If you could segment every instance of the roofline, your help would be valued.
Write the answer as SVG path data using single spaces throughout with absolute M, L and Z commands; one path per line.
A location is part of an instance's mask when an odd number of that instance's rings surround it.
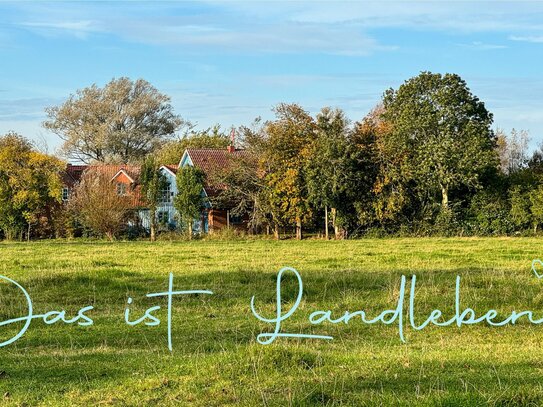
M 183 154 L 179 162 L 178 167 L 180 169 L 183 162 L 186 158 L 187 156 L 190 161 L 191 165 L 194 166 L 194 164 L 191 157 L 188 151 L 188 149 L 185 149 Z
M 164 168 L 166 170 L 175 177 L 176 175 L 172 170 L 165 165 L 162 165 L 158 168 L 160 169 Z
M 124 173 L 127 178 L 133 183 L 135 183 L 134 179 L 123 169 L 122 168 L 112 177 L 111 181 L 113 181 L 120 173 Z

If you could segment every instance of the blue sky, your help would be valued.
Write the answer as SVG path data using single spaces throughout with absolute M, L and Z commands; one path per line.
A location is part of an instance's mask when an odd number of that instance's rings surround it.
M 116 2 L 36 2 L 28 1 L 8 2 L 0 1 L 0 135 L 12 129 L 40 142 L 46 140 L 52 152 L 60 141 L 41 127 L 46 106 L 58 104 L 77 89 L 96 83 L 102 85 L 115 77 L 145 78 L 170 97 L 177 113 L 203 128 L 218 123 L 224 128 L 250 123 L 257 115 L 267 119 L 273 117 L 271 107 L 279 102 L 298 102 L 314 114 L 324 105 L 343 108 L 352 120 L 360 120 L 380 99 L 384 89 L 399 86 L 404 80 L 424 70 L 459 73 L 495 115 L 495 126 L 530 130 L 533 147 L 543 140 L 543 2 L 467 1 L 393 1 L 323 2 L 220 1 Z

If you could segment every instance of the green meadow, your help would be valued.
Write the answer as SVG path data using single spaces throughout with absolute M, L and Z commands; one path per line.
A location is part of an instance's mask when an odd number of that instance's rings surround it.
M 455 314 L 455 276 L 461 275 L 461 306 L 473 308 L 479 315 L 496 308 L 499 320 L 507 317 L 511 311 L 533 310 L 537 317 L 543 316 L 543 283 L 531 271 L 531 259 L 543 257 L 542 240 L 535 238 L 423 238 L 415 239 L 368 239 L 348 241 L 273 241 L 267 240 L 168 242 L 45 242 L 0 244 L 0 274 L 19 282 L 31 295 L 35 314 L 65 310 L 67 319 L 75 317 L 80 308 L 91 305 L 95 308 L 86 314 L 94 320 L 93 326 L 58 323 L 47 325 L 40 319 L 33 320 L 23 337 L 0 350 L 0 405 L 192 405 L 201 406 L 422 405 L 483 405 L 510 406 L 543 404 L 543 327 L 521 319 L 513 326 L 493 327 L 484 322 L 475 326 L 429 327 L 418 332 L 405 325 L 406 344 L 399 339 L 398 325 L 367 325 L 354 318 L 348 323 L 312 325 L 307 318 L 314 310 L 329 310 L 338 318 L 347 311 L 365 310 L 370 317 L 397 306 L 401 275 L 409 276 L 417 274 L 415 317 L 421 322 L 437 307 L 449 318 Z M 256 340 L 258 333 L 274 331 L 272 325 L 257 320 L 251 313 L 250 302 L 254 294 L 257 311 L 270 319 L 275 316 L 277 271 L 284 266 L 296 267 L 304 280 L 303 299 L 297 311 L 281 326 L 284 332 L 334 336 L 334 340 L 279 338 L 271 345 L 260 345 Z M 27 315 L 27 305 L 21 291 L 4 281 L 0 285 L 0 321 Z M 214 295 L 174 296 L 172 310 L 172 352 L 168 351 L 166 298 L 146 298 L 147 293 L 166 291 L 169 273 L 173 271 L 175 290 L 212 290 Z M 162 306 L 154 315 L 162 321 L 159 326 L 129 325 L 123 321 L 128 297 L 134 298 L 130 308 L 130 320 L 139 319 L 150 306 Z M 284 276 L 282 308 L 286 311 L 291 307 L 298 291 L 293 274 Z M 17 334 L 23 322 L 0 326 L 1 342 Z

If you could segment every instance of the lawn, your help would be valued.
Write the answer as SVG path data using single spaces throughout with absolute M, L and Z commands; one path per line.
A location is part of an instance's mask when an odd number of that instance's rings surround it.
M 93 326 L 59 323 L 48 325 L 41 320 L 34 320 L 22 338 L 0 350 L 0 405 L 248 405 L 543 405 L 543 328 L 520 320 L 515 326 L 493 327 L 483 323 L 475 326 L 431 327 L 418 331 L 405 327 L 406 344 L 399 340 L 397 325 L 367 325 L 353 319 L 349 324 L 309 324 L 308 315 L 315 310 L 330 310 L 338 317 L 346 311 L 364 310 L 372 316 L 396 306 L 401 276 L 417 275 L 416 316 L 424 319 L 436 307 L 449 316 L 454 315 L 455 277 L 461 275 L 461 303 L 481 314 L 494 307 L 503 319 L 513 310 L 534 310 L 537 317 L 543 316 L 543 280 L 538 280 L 530 269 L 532 259 L 543 256 L 540 239 L 530 238 L 432 238 L 342 241 L 272 241 L 116 242 L 45 242 L 0 244 L 0 274 L 17 281 L 30 293 L 36 314 L 66 309 L 66 319 L 76 316 L 79 309 L 92 304 Z M 258 333 L 274 331 L 272 325 L 256 320 L 249 305 L 254 294 L 257 311 L 268 318 L 274 317 L 276 273 L 282 266 L 296 267 L 304 281 L 303 299 L 297 311 L 282 326 L 283 331 L 333 336 L 334 340 L 279 338 L 271 345 L 260 345 L 256 340 Z M 22 293 L 4 281 L 0 288 L 0 320 L 26 316 L 27 308 Z M 175 290 L 212 290 L 214 295 L 196 294 L 172 298 L 172 352 L 168 351 L 166 298 L 146 298 L 145 294 L 167 290 L 169 273 L 173 271 Z M 158 305 L 162 307 L 155 315 L 163 322 L 159 326 L 129 325 L 123 321 L 128 296 L 132 298 L 131 320 L 142 316 L 147 308 Z M 297 291 L 293 275 L 286 275 L 283 287 L 284 312 L 293 304 Z M 8 339 L 21 330 L 22 322 L 0 327 L 0 342 Z

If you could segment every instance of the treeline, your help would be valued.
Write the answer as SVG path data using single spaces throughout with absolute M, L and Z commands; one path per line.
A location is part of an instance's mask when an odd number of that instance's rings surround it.
M 250 212 L 251 225 L 258 229 L 272 228 L 277 235 L 283 230 L 295 230 L 297 238 L 301 238 L 303 229 L 328 233 L 328 224 L 337 238 L 371 235 L 504 235 L 536 233 L 543 222 L 543 156 L 540 149 L 529 158 L 527 132 L 513 130 L 510 134 L 492 130 L 493 116 L 458 75 L 450 74 L 443 75 L 424 72 L 395 89 L 387 89 L 380 104 L 362 120 L 352 123 L 341 110 L 325 108 L 313 118 L 300 106 L 293 104 L 280 104 L 275 109 L 275 120 L 240 129 L 248 155 L 222 179 L 229 187 L 224 194 L 224 199 L 238 203 L 237 212 Z
M 226 131 L 217 126 L 201 131 L 174 113 L 168 97 L 143 80 L 115 79 L 102 88 L 94 86 L 76 92 L 62 105 L 48 108 L 44 127 L 58 135 L 63 141 L 59 156 L 85 163 L 129 163 L 142 165 L 143 192 L 152 210 L 160 196 L 160 180 L 155 173 L 159 164 L 177 164 L 185 148 L 227 148 L 231 130 L 236 132 L 236 146 L 246 152 L 233 158 L 228 170 L 207 181 L 225 186 L 223 194 L 214 199 L 213 205 L 232 207 L 232 215 L 248 217 L 250 231 L 257 233 L 292 234 L 300 238 L 305 231 L 344 238 L 368 235 L 506 235 L 537 233 L 543 223 L 543 151 L 529 152 L 527 132 L 493 130 L 493 116 L 458 75 L 423 72 L 395 89 L 386 90 L 379 104 L 361 120 L 352 122 L 340 109 L 324 108 L 314 117 L 297 104 L 279 104 L 274 109 L 275 119 L 264 122 L 258 119 L 250 125 Z M 71 233 L 66 222 L 73 224 L 97 215 L 91 206 L 86 216 L 67 216 L 67 206 L 62 204 L 60 174 L 64 163 L 56 157 L 40 152 L 21 136 L 11 133 L 0 138 L 0 231 L 5 238 L 59 236 Z M 204 202 L 194 193 L 180 197 L 175 201 L 186 224 Z M 117 233 L 103 227 L 103 220 L 95 220 L 108 236 Z M 111 211 L 118 206 L 112 198 Z

